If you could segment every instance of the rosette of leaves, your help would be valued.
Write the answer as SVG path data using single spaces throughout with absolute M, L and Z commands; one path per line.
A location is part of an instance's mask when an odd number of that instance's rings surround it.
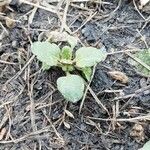
M 57 66 L 62 68 L 62 70 L 66 72 L 66 76 L 65 76 L 58 78 L 57 83 L 57 87 L 58 89 L 67 101 L 75 102 L 79 101 L 82 97 L 84 92 L 84 80 L 81 76 L 77 75 L 71 74 L 72 71 L 76 69 L 82 71 L 85 76 L 85 77 L 89 82 L 92 72 L 92 67 L 101 61 L 105 60 L 106 56 L 107 56 L 106 52 L 102 51 L 99 49 L 92 47 L 83 47 L 79 48 L 74 54 L 73 51 L 74 47 L 77 45 L 77 41 L 74 37 L 70 36 L 68 39 L 68 42 L 70 46 L 65 46 L 61 49 L 58 45 L 53 43 L 49 43 L 48 41 L 42 42 L 34 42 L 31 46 L 32 53 L 42 62 L 42 66 L 43 70 L 47 70 L 51 67 L 53 66 Z

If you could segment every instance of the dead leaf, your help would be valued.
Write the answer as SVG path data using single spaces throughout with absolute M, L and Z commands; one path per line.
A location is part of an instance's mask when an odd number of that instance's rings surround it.
M 137 123 L 137 124 L 134 125 L 131 132 L 130 133 L 131 136 L 134 137 L 137 142 L 143 141 L 145 136 L 144 131 L 144 130 L 143 126 Z
M 70 117 L 74 119 L 74 115 L 70 112 L 71 111 L 65 110 L 65 113 Z
M 0 132 L 0 140 L 2 140 L 6 133 L 6 128 L 2 128 L 2 130 Z
M 108 72 L 108 73 L 112 78 L 121 82 L 125 84 L 128 83 L 128 78 L 125 73 L 118 71 L 112 71 Z

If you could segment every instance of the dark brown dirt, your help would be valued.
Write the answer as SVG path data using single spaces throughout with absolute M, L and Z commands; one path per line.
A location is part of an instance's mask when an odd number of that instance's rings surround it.
M 87 94 L 81 113 L 79 113 L 80 102 L 74 104 L 65 102 L 63 98 L 56 88 L 56 79 L 64 73 L 57 68 L 53 68 L 48 71 L 41 71 L 41 65 L 35 57 L 23 71 L 22 69 L 32 56 L 29 38 L 33 41 L 37 41 L 39 36 L 42 32 L 47 32 L 55 30 L 59 30 L 61 25 L 60 21 L 55 14 L 46 11 L 42 9 L 38 9 L 30 26 L 28 23 L 29 16 L 28 12 L 34 8 L 32 6 L 23 4 L 19 5 L 16 0 L 11 2 L 10 6 L 15 12 L 8 10 L 5 12 L 7 16 L 14 15 L 14 19 L 18 21 L 13 29 L 6 27 L 4 19 L 2 22 L 8 33 L 0 37 L 1 42 L 0 55 L 0 60 L 3 60 L 15 63 L 15 64 L 0 63 L 0 132 L 5 127 L 6 133 L 0 142 L 0 150 L 31 150 L 35 149 L 48 150 L 54 149 L 75 150 L 138 150 L 150 137 L 150 123 L 147 119 L 139 120 L 129 120 L 127 119 L 148 115 L 150 111 L 150 89 L 143 90 L 150 85 L 150 78 L 147 77 L 136 71 L 136 68 L 128 63 L 128 56 L 124 53 L 113 54 L 109 55 L 105 61 L 97 66 L 91 86 L 94 92 L 103 104 L 108 110 L 110 115 L 98 105 L 90 93 Z M 108 1 L 113 5 L 102 5 L 91 3 L 85 3 L 86 7 L 93 12 L 98 11 L 96 15 L 79 30 L 76 34 L 85 45 L 89 45 L 97 47 L 103 47 L 108 52 L 124 51 L 133 47 L 137 49 L 145 49 L 146 47 L 137 31 L 142 29 L 141 33 L 145 38 L 148 46 L 150 46 L 150 24 L 148 21 L 144 28 L 145 21 L 136 10 L 132 2 L 124 1 L 119 4 L 117 0 L 115 1 Z M 80 27 L 90 15 L 89 11 L 79 9 L 71 5 L 68 12 L 67 25 L 72 24 L 70 28 L 73 32 Z M 128 84 L 124 84 L 118 81 L 113 80 L 107 72 L 113 70 L 122 71 L 128 76 L 129 80 Z M 106 119 L 114 118 L 114 107 L 120 108 L 116 119 L 122 118 L 125 121 L 111 121 Z M 74 115 L 74 119 L 64 115 L 64 109 L 68 110 Z M 136 131 L 138 135 L 133 136 L 134 126 L 141 125 L 141 129 Z M 147 19 L 150 15 L 149 11 L 145 11 L 141 14 Z M 70 126 L 69 130 L 61 122 L 65 120 Z M 119 90 L 119 92 L 108 92 L 108 90 Z M 88 117 L 101 118 L 101 120 L 95 120 Z M 1 27 L 0 32 L 4 30 Z M 75 4 L 80 6 L 80 3 Z

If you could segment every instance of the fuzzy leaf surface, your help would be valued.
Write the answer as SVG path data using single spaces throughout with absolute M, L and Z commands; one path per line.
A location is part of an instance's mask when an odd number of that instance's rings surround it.
M 57 45 L 52 43 L 52 44 L 48 42 L 34 42 L 31 46 L 32 53 L 37 56 L 38 59 L 42 62 L 50 66 L 56 66 L 59 59 L 60 50 L 58 46 Z
M 79 48 L 76 52 L 76 57 L 75 59 L 77 67 L 82 68 L 86 67 L 90 67 L 93 66 L 101 61 L 105 60 L 107 55 L 107 53 L 103 51 L 102 51 L 99 49 L 91 47 L 81 47 L 83 48 Z
M 70 101 L 74 103 L 78 101 L 82 98 L 84 90 L 84 82 L 82 78 L 80 76 L 76 75 L 66 75 L 68 76 L 58 78 L 57 83 L 57 87 L 58 89 L 67 101 Z

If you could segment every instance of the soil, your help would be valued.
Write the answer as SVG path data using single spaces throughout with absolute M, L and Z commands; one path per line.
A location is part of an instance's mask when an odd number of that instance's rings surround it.
M 132 1 L 127 1 L 109 0 L 107 4 L 101 4 L 90 2 L 75 3 L 69 6 L 67 17 L 67 24 L 71 31 L 76 31 L 84 22 L 85 24 L 73 35 L 78 37 L 83 44 L 87 46 L 93 46 L 99 48 L 103 47 L 109 54 L 105 61 L 97 65 L 93 79 L 91 84 L 91 88 L 94 94 L 87 93 L 81 112 L 79 113 L 81 101 L 74 103 L 66 102 L 56 88 L 56 80 L 65 73 L 57 68 L 52 68 L 48 71 L 41 71 L 41 65 L 36 58 L 33 58 L 30 47 L 30 40 L 33 42 L 41 38 L 46 39 L 44 33 L 56 30 L 60 30 L 61 26 L 60 19 L 53 13 L 40 8 L 35 12 L 33 20 L 29 25 L 29 20 L 33 7 L 27 4 L 19 4 L 16 0 L 12 0 L 9 6 L 12 9 L 6 9 L 3 16 L 13 17 L 16 21 L 14 26 L 10 29 L 5 23 L 5 19 L 1 19 L 4 28 L 0 27 L 0 38 L 1 42 L 0 53 L 0 68 L 0 135 L 0 150 L 49 150 L 53 149 L 68 150 L 137 150 L 142 147 L 145 142 L 150 138 L 150 120 L 147 116 L 150 112 L 150 78 L 138 72 L 134 66 L 129 63 L 129 55 L 123 52 L 127 50 L 144 49 L 150 46 L 150 21 L 142 18 L 149 18 L 150 13 L 150 9 L 137 11 Z M 112 78 L 108 72 L 113 70 L 120 71 L 125 74 L 130 80 L 125 84 Z M 74 118 L 67 116 L 64 111 L 66 109 L 73 114 Z M 85 22 L 91 14 L 97 12 L 89 21 Z M 97 98 L 102 103 L 106 110 L 97 102 Z M 76 7 L 84 5 L 89 10 L 83 10 L 83 7 Z M 66 7 L 63 3 L 61 11 Z M 143 42 L 141 35 L 146 38 Z M 56 7 L 57 3 L 50 3 Z M 138 5 L 138 1 L 134 2 Z

